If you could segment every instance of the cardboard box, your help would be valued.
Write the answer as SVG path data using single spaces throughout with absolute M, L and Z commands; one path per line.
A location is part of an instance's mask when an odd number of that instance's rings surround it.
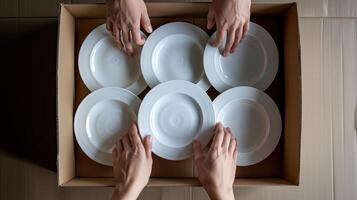
M 273 37 L 278 47 L 279 53 L 279 71 L 273 83 L 265 92 L 273 98 L 282 114 L 283 126 L 282 136 L 277 147 L 271 155 L 263 161 L 255 165 L 244 167 L 237 167 L 237 176 L 233 186 L 295 185 L 299 185 L 300 159 L 301 111 L 301 71 L 300 48 L 297 7 L 296 2 L 286 4 L 253 4 L 251 20 L 263 26 Z M 76 142 L 73 130 L 73 120 L 76 109 L 83 98 L 90 92 L 85 86 L 78 72 L 77 58 L 80 47 L 87 34 L 97 26 L 105 22 L 106 9 L 105 5 L 70 5 L 62 4 L 59 24 L 58 55 L 57 115 L 58 125 L 58 185 L 63 186 L 113 186 L 112 168 L 98 164 L 87 157 L 80 148 Z M 214 31 L 206 30 L 206 17 L 210 3 L 147 3 L 147 8 L 154 28 L 171 21 L 186 21 L 198 25 L 210 34 Z M 199 186 L 200 183 L 197 178 L 192 157 L 182 161 L 170 161 L 162 159 L 154 155 L 153 171 L 148 186 Z M 212 88 L 208 92 L 212 99 L 219 94 Z M 149 89 L 148 88 L 140 95 L 142 99 Z

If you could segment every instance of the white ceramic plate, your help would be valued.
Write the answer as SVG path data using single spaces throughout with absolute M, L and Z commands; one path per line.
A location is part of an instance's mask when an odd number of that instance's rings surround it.
M 217 120 L 221 122 L 226 126 L 230 127 L 237 140 L 238 153 L 237 166 L 246 166 L 255 164 L 263 160 L 271 154 L 277 145 L 279 141 L 282 129 L 280 113 L 277 106 L 271 98 L 263 92 L 254 88 L 241 86 L 233 88 L 226 91 L 221 94 L 215 99 L 213 103 L 216 114 Z
M 141 101 L 138 97 L 126 89 L 115 87 L 108 87 L 94 91 L 84 98 L 77 109 L 74 120 L 74 129 L 76 138 L 79 145 L 86 155 L 95 161 L 104 165 L 112 166 L 112 150 L 117 139 L 117 138 L 126 133 L 126 132 L 132 123 L 137 121 L 137 115 Z
M 215 115 L 212 103 L 207 94 L 197 85 L 187 81 L 181 80 L 173 80 L 160 84 L 152 89 L 145 97 L 139 109 L 138 120 L 140 133 L 143 139 L 147 135 L 151 135 L 154 137 L 152 149 L 155 154 L 163 158 L 171 160 L 181 160 L 192 156 L 192 140 L 197 138 L 204 147 L 209 141 L 213 133 L 213 129 L 215 124 Z
M 204 48 L 209 37 L 206 32 L 194 25 L 183 22 L 172 22 L 164 25 L 155 30 L 148 38 L 143 47 L 141 57 L 141 68 L 144 78 L 149 86 L 152 88 L 160 83 L 171 80 L 186 80 L 198 84 L 205 92 L 211 86 L 205 75 L 203 65 L 203 56 Z
M 92 91 L 104 87 L 112 87 L 112 86 L 124 88 L 136 94 L 141 93 L 147 86 L 141 73 L 140 64 L 140 55 L 141 47 L 136 47 L 139 53 L 133 57 L 126 55 L 125 53 L 115 46 L 115 40 L 106 29 L 105 24 L 96 27 L 93 31 L 91 31 L 82 44 L 79 54 L 78 60 L 79 70 L 81 77 L 88 89 Z M 142 37 L 146 37 L 141 31 Z
M 215 89 L 221 92 L 233 87 L 240 86 L 250 86 L 262 90 L 267 89 L 274 79 L 278 70 L 279 60 L 278 50 L 273 39 L 267 31 L 262 27 L 254 23 L 250 22 L 250 28 L 247 34 L 242 40 L 234 53 L 227 56 L 228 57 L 223 57 L 220 52 L 225 47 L 225 40 L 219 48 L 211 46 L 209 41 L 206 45 L 204 53 L 204 68 L 208 79 Z M 215 40 L 216 36 L 216 32 L 211 36 L 210 41 Z

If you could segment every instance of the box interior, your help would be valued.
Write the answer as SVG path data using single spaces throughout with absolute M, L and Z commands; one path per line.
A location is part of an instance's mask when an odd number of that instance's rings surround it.
M 253 4 L 251 21 L 263 26 L 270 33 L 277 45 L 279 52 L 279 68 L 277 76 L 271 86 L 265 91 L 275 102 L 278 106 L 283 120 L 283 127 L 282 136 L 277 147 L 269 157 L 257 164 L 245 167 L 237 167 L 237 177 L 234 185 L 240 186 L 249 185 L 299 185 L 300 151 L 301 107 L 300 52 L 296 4 Z M 90 31 L 99 25 L 105 23 L 104 15 L 106 11 L 104 5 L 62 5 L 60 20 L 58 56 L 58 163 L 59 185 L 70 186 L 113 185 L 112 168 L 97 163 L 86 156 L 75 141 L 73 130 L 73 120 L 75 111 L 82 99 L 90 93 L 82 81 L 78 71 L 77 57 L 81 44 Z M 147 7 L 154 29 L 163 24 L 174 21 L 184 21 L 192 23 L 200 27 L 210 35 L 215 31 L 206 30 L 206 14 L 208 10 L 209 3 L 147 3 Z M 195 177 L 196 174 L 192 158 L 181 161 L 169 161 L 153 155 L 154 161 L 152 175 L 149 185 L 154 186 L 177 185 L 201 185 Z M 219 93 L 211 87 L 208 93 L 213 100 Z M 149 87 L 138 97 L 143 98 L 149 90 Z

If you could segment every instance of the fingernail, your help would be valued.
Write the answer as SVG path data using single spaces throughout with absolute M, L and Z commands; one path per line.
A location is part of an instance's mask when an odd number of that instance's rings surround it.
M 152 26 L 150 26 L 147 28 L 150 30 L 148 30 L 150 34 L 153 30 L 152 31 Z
M 147 136 L 147 137 L 150 143 L 151 141 L 152 143 L 152 136 L 151 135 Z

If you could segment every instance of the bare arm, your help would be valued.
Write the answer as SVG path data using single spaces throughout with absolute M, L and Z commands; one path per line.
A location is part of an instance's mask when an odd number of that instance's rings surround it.
M 149 180 L 152 168 L 152 164 L 151 147 L 152 144 L 151 137 L 146 137 L 143 142 L 139 135 L 138 130 L 136 124 L 133 124 L 127 135 L 122 138 L 116 142 L 116 146 L 113 151 L 113 162 L 114 164 L 113 169 L 115 180 L 116 185 L 112 196 L 112 200 L 131 200 L 136 199 L 147 184 Z
M 233 184 L 235 177 L 236 167 L 237 149 L 236 147 L 237 143 L 235 138 L 233 138 L 230 128 L 224 128 L 221 123 L 217 123 L 214 131 L 215 133 L 213 140 L 208 152 L 204 152 L 199 142 L 195 141 L 193 144 L 195 165 L 197 169 L 198 173 L 198 177 L 208 194 L 211 199 L 220 200 L 234 200 L 233 188 Z

